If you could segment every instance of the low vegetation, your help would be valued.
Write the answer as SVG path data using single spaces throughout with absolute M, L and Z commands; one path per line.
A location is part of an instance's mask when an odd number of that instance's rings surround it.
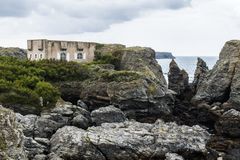
M 58 99 L 60 94 L 57 88 L 52 85 L 54 82 L 69 81 L 82 81 L 90 77 L 89 70 L 88 66 L 72 62 L 59 61 L 53 60 L 45 60 L 36 62 L 32 62 L 27 60 L 20 60 L 15 58 L 9 57 L 0 57 L 0 102 L 6 104 L 25 104 L 37 106 L 42 106 L 40 105 L 46 106 L 50 105 Z M 42 103 L 40 100 L 42 97 Z
M 61 95 L 57 86 L 57 84 L 68 81 L 70 82 L 75 81 L 86 81 L 84 80 L 93 81 L 102 80 L 108 82 L 114 81 L 117 82 L 126 82 L 135 80 L 140 78 L 142 76 L 138 72 L 128 71 L 124 71 L 118 70 L 120 66 L 120 58 L 116 55 L 120 54 L 98 54 L 96 53 L 94 62 L 88 63 L 82 63 L 70 62 L 55 60 L 51 60 L 31 61 L 24 59 L 19 59 L 12 57 L 8 57 L 0 56 L 0 103 L 8 105 L 15 105 L 19 106 L 24 105 L 36 107 L 40 108 L 45 107 L 44 108 L 52 106 L 58 100 Z M 109 64 L 113 65 L 115 69 L 103 68 L 109 66 Z M 99 46 L 100 49 L 103 46 Z

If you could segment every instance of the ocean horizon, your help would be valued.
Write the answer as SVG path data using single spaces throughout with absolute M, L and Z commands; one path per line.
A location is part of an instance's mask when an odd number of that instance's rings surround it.
M 178 65 L 180 69 L 184 69 L 188 74 L 189 76 L 189 80 L 190 84 L 192 82 L 194 78 L 194 74 L 197 64 L 197 58 L 199 57 L 203 59 L 206 62 L 209 69 L 212 69 L 213 67 L 216 63 L 218 59 L 218 56 L 177 56 L 176 55 L 175 60 Z M 167 81 L 168 79 L 169 65 L 172 59 L 157 59 L 158 63 L 161 65 L 163 72 L 163 73 L 165 77 Z

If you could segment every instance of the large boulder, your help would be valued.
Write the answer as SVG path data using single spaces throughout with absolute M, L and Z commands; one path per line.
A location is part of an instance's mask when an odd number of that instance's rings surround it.
M 227 136 L 240 138 L 240 112 L 235 110 L 236 109 L 232 109 L 226 112 L 221 116 L 219 120 L 216 124 L 216 128 L 219 133 Z
M 239 82 L 240 76 L 240 41 L 236 40 L 232 40 L 232 41 L 227 42 L 223 48 L 220 54 L 219 59 L 214 67 L 207 75 L 205 80 L 199 86 L 196 94 L 192 101 L 197 104 L 203 101 L 210 103 L 216 102 L 220 102 L 222 103 L 227 101 L 234 105 L 236 109 L 240 109 L 239 107 L 240 101 L 240 80 Z
M 56 107 L 46 111 L 42 111 L 41 116 L 33 115 L 28 115 L 24 116 L 20 114 L 16 113 L 16 120 L 22 127 L 22 132 L 24 133 L 23 144 L 24 150 L 28 159 L 32 159 L 37 160 L 46 159 L 49 149 L 49 144 L 50 146 L 49 140 L 56 131 L 60 128 L 64 126 L 71 125 L 78 126 L 76 127 L 87 129 L 91 122 L 90 113 L 81 107 L 87 107 L 81 102 L 81 106 L 72 105 L 71 103 L 60 100 L 56 105 Z
M 16 117 L 14 112 L 1 106 L 0 107 L 0 158 L 1 160 L 16 159 L 26 160 L 26 154 L 24 151 L 23 142 L 24 138 L 21 125 L 16 121 Z
M 68 102 L 65 102 L 61 100 L 55 105 L 57 106 L 47 111 L 43 111 L 40 116 L 32 115 L 28 115 L 24 116 L 19 114 L 17 114 L 17 118 L 18 122 L 22 124 L 23 128 L 24 135 L 28 137 L 32 137 L 49 138 L 60 128 L 66 125 L 73 125 L 82 128 L 86 129 L 91 123 L 90 113 L 86 110 L 79 106 L 74 105 Z
M 179 96 L 183 94 L 189 86 L 189 78 L 187 72 L 185 70 L 181 70 L 178 66 L 174 59 L 173 59 L 170 64 L 169 66 L 168 81 L 168 88 L 176 92 Z
M 167 87 L 165 78 L 164 78 L 161 66 L 160 66 L 155 58 L 155 54 L 156 54 L 154 50 L 150 48 L 138 47 L 132 47 L 128 48 L 124 49 L 126 50 L 119 51 L 115 53 L 114 54 L 119 57 L 120 57 L 120 70 L 125 70 L 142 72 L 146 77 L 156 82 L 162 87 L 166 89 Z
M 130 159 L 162 159 L 165 157 L 170 157 L 169 153 L 179 153 L 184 157 L 191 158 L 196 158 L 197 155 L 199 159 L 203 158 L 207 151 L 205 145 L 210 136 L 207 131 L 198 126 L 189 127 L 187 126 L 179 126 L 174 123 L 165 123 L 159 119 L 155 124 L 149 124 L 132 121 L 128 121 L 121 123 L 105 123 L 97 127 L 90 127 L 87 131 L 74 127 L 67 126 L 60 129 L 51 137 L 51 154 L 63 159 L 97 159 L 112 159 L 110 160 L 119 159 L 123 160 Z
M 88 136 L 86 131 L 78 128 L 70 126 L 67 126 L 60 129 L 52 136 L 51 141 L 51 151 L 55 158 L 58 159 L 62 158 L 63 159 L 80 159 L 85 160 L 83 159 L 90 160 L 98 159 L 101 160 L 105 160 L 104 156 L 101 151 L 97 149 L 97 147 L 93 144 L 92 144 L 90 139 Z
M 126 121 L 126 118 L 124 114 L 120 109 L 113 106 L 106 106 L 108 107 L 103 107 L 93 111 L 91 114 L 92 122 L 97 125 L 101 125 L 103 123 L 107 123 L 122 122 Z

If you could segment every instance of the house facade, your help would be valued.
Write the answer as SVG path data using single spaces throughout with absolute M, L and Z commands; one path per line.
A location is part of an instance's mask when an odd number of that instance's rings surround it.
M 27 43 L 27 51 L 28 49 L 27 55 L 29 60 L 36 60 L 49 59 L 64 60 L 68 61 L 85 62 L 89 62 L 93 61 L 94 57 L 95 47 L 96 49 L 96 43 L 85 42 L 71 41 L 61 41 L 42 39 L 38 39 L 40 40 L 28 40 Z

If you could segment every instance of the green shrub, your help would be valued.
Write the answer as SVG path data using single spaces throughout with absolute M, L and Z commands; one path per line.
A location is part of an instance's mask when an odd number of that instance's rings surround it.
M 34 76 L 30 77 L 31 76 L 24 76 L 22 77 L 18 80 L 15 81 L 16 86 L 18 86 L 33 89 L 31 90 L 35 89 L 36 85 L 40 80 L 38 77 Z
M 3 92 L 1 92 L 0 97 L 0 102 L 4 104 L 11 104 L 26 105 L 30 105 L 34 106 L 39 107 L 39 98 L 37 94 L 32 90 L 27 88 L 16 86 L 15 87 L 14 84 L 10 87 L 9 87 L 7 91 Z
M 90 77 L 90 71 L 88 65 L 81 64 L 74 62 L 69 62 L 53 60 L 32 61 L 24 60 L 20 60 L 16 58 L 10 57 L 0 57 L 0 103 L 7 104 L 29 105 L 39 107 L 40 105 L 39 100 L 41 96 L 44 101 L 44 106 L 56 102 L 56 100 L 60 95 L 58 90 L 50 84 L 52 83 L 64 81 L 82 81 Z
M 53 87 L 50 83 L 44 82 L 38 82 L 36 86 L 35 92 L 41 97 L 43 98 L 43 105 L 46 106 L 49 104 L 52 104 L 56 102 L 60 95 L 60 94 L 57 88 Z
M 131 71 L 114 71 L 112 72 L 107 72 L 102 75 L 103 80 L 105 81 L 109 81 L 112 82 L 110 81 L 122 82 L 126 82 L 136 80 L 140 78 L 142 76 L 139 73 Z
M 116 56 L 114 56 L 111 54 L 107 54 L 95 53 L 95 58 L 93 63 L 98 64 L 111 64 L 115 66 L 115 69 L 118 69 L 120 66 L 120 58 Z

